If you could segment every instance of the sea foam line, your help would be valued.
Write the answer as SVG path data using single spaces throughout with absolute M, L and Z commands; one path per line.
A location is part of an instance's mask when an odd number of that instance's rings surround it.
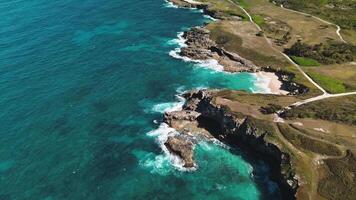
M 169 125 L 165 123 L 162 122 L 157 129 L 151 131 L 147 133 L 148 136 L 157 138 L 156 139 L 156 141 L 160 147 L 162 149 L 164 158 L 163 159 L 165 159 L 169 160 L 172 166 L 181 171 L 192 171 L 196 170 L 196 167 L 192 168 L 188 168 L 190 169 L 184 167 L 184 162 L 181 158 L 176 155 L 171 153 L 165 145 L 164 143 L 167 141 L 168 137 L 173 136 L 181 134 L 178 132 L 173 128 L 169 127 Z M 163 112 L 168 112 L 179 111 L 183 109 L 183 106 L 186 100 L 180 95 L 185 92 L 183 87 L 179 87 L 176 91 L 180 93 L 176 95 L 176 97 L 178 101 L 177 102 L 169 103 L 163 103 L 157 104 L 151 109 L 158 112 L 165 113 Z M 162 160 L 162 156 L 163 155 L 157 155 L 154 161 L 158 161 Z M 155 164 L 160 165 L 160 161 Z
M 186 62 L 191 62 L 195 63 L 197 67 L 199 67 L 211 69 L 215 71 L 222 72 L 224 71 L 224 67 L 218 63 L 218 61 L 214 59 L 201 60 L 197 60 L 189 58 L 190 57 L 182 56 L 180 55 L 181 51 L 181 48 L 187 47 L 188 45 L 186 43 L 187 40 L 183 37 L 184 33 L 185 32 L 180 32 L 177 34 L 177 38 L 169 41 L 168 44 L 173 45 L 178 45 L 178 47 L 173 50 L 170 51 L 169 54 L 172 57 L 178 59 L 180 59 Z
M 178 6 L 173 4 L 173 3 L 167 0 L 165 0 L 166 4 L 165 2 L 165 7 L 170 8 L 178 8 Z

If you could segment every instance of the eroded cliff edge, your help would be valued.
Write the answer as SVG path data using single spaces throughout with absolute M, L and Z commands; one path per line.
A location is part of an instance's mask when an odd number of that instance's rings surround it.
M 271 167 L 271 171 L 270 178 L 277 183 L 280 189 L 283 199 L 295 199 L 295 193 L 298 186 L 298 182 L 297 178 L 293 172 L 289 154 L 280 150 L 278 141 L 273 140 L 273 130 L 266 126 L 260 126 L 265 123 L 251 116 L 237 115 L 232 113 L 225 107 L 215 103 L 215 94 L 219 91 L 215 90 L 201 90 L 188 92 L 183 95 L 187 100 L 182 111 L 169 112 L 164 114 L 164 122 L 177 130 L 182 135 L 173 136 L 169 138 L 165 144 L 169 150 L 182 158 L 185 163 L 185 167 L 195 167 L 193 158 L 194 152 L 192 144 L 202 139 L 210 139 L 215 138 L 228 145 L 238 147 L 244 150 L 255 157 L 261 159 Z

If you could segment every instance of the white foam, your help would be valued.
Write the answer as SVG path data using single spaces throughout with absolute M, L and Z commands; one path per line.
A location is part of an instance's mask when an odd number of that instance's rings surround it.
M 178 110 L 183 106 L 184 102 L 172 102 L 170 103 L 162 103 L 154 105 L 152 109 L 153 112 L 157 112 L 161 113 L 170 112 Z
M 178 8 L 178 6 L 173 4 L 173 3 L 167 0 L 165 0 L 166 4 L 165 2 L 165 7 L 170 8 Z
M 202 67 L 205 68 L 211 69 L 215 71 L 223 72 L 224 68 L 223 66 L 219 64 L 217 60 L 213 59 L 209 59 L 207 60 L 196 60 L 193 62 L 197 62 L 196 66 Z
M 262 76 L 259 74 L 253 73 L 256 79 L 255 85 L 257 88 L 257 90 L 254 90 L 253 93 L 258 93 L 271 94 L 272 92 L 270 88 L 269 89 L 269 85 L 272 80 L 272 79 L 267 76 Z
M 204 17 L 208 19 L 213 21 L 217 21 L 217 19 L 212 17 L 209 15 L 203 15 Z
M 178 37 L 169 41 L 168 40 L 168 44 L 173 45 L 178 45 L 180 47 L 184 47 L 188 46 L 186 44 L 186 39 L 183 37 L 184 33 L 185 32 L 178 32 L 177 36 Z
M 151 110 L 153 112 L 163 113 L 168 112 L 178 111 L 182 110 L 182 108 L 185 102 L 185 100 L 182 96 L 178 95 L 176 95 L 177 102 L 172 102 L 160 103 L 153 106 Z
M 170 56 L 174 58 L 183 60 L 185 62 L 191 62 L 196 63 L 197 68 L 198 67 L 201 67 L 209 69 L 216 71 L 222 72 L 224 69 L 224 67 L 218 63 L 218 61 L 214 59 L 202 60 L 195 60 L 188 57 L 182 56 L 180 55 L 181 49 L 182 48 L 187 47 L 186 40 L 183 36 L 184 34 L 183 32 L 179 32 L 177 35 L 177 38 L 169 41 L 168 44 L 171 45 L 176 45 L 180 46 L 176 48 L 175 49 L 170 51 L 169 54 Z
M 147 133 L 148 136 L 155 137 L 157 142 L 161 148 L 164 153 L 164 155 L 157 155 L 153 164 L 158 166 L 154 166 L 160 168 L 160 166 L 162 162 L 161 161 L 165 159 L 168 159 L 172 165 L 173 166 L 177 169 L 183 171 L 188 171 L 195 170 L 195 168 L 189 169 L 188 169 L 182 166 L 184 166 L 184 161 L 180 159 L 177 155 L 171 154 L 167 148 L 164 144 L 167 141 L 168 137 L 173 136 L 179 134 L 176 130 L 170 127 L 165 123 L 161 123 L 161 125 L 156 129 Z

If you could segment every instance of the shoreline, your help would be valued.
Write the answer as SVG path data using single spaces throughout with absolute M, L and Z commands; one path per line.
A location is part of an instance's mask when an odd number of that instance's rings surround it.
M 258 88 L 253 92 L 255 93 L 285 95 L 296 93 L 293 88 L 287 87 L 291 83 L 280 75 L 284 75 L 283 72 L 271 71 L 269 67 L 261 66 L 257 66 L 252 62 L 235 54 L 217 46 L 214 41 L 210 39 L 210 32 L 205 28 L 206 24 L 202 26 L 193 27 L 186 31 L 178 32 L 176 38 L 169 42 L 178 44 L 178 47 L 170 51 L 169 55 L 174 58 L 183 60 L 185 62 L 192 62 L 204 67 L 220 72 L 232 73 L 241 72 L 249 72 L 257 78 L 257 81 L 254 86 Z M 218 19 L 212 17 L 204 4 L 196 1 L 180 0 L 166 0 L 175 6 L 175 8 L 196 9 L 202 10 L 203 17 L 209 16 L 213 22 Z
M 271 72 L 259 71 L 261 72 L 253 73 L 257 77 L 257 81 L 256 85 L 260 86 L 264 91 L 259 93 L 267 94 L 286 95 L 288 95 L 289 92 L 285 90 L 282 89 L 282 85 L 283 85 L 282 81 L 279 80 L 279 78 L 276 73 Z
M 215 59 L 217 63 L 223 67 L 223 72 L 231 73 L 240 72 L 249 72 L 255 75 L 257 80 L 254 86 L 259 86 L 263 92 L 258 92 L 264 94 L 273 94 L 277 95 L 298 94 L 304 86 L 295 83 L 291 81 L 293 75 L 282 71 L 274 70 L 267 66 L 257 66 L 251 61 L 241 57 L 237 54 L 226 50 L 216 45 L 215 41 L 210 39 L 210 31 L 203 27 L 194 27 L 178 36 L 179 43 L 178 44 L 180 48 L 175 48 L 176 58 L 187 61 L 204 60 Z M 261 154 L 261 158 L 269 164 L 271 168 L 271 174 L 269 175 L 272 180 L 276 181 L 279 186 L 282 196 L 291 199 L 295 199 L 296 192 L 298 188 L 298 180 L 282 171 L 282 165 L 292 166 L 288 154 L 284 154 L 278 146 L 272 145 L 265 146 L 263 142 L 259 146 L 263 150 L 257 154 Z M 168 148 L 170 152 L 177 155 L 188 164 L 187 167 L 194 166 L 193 149 L 186 143 L 190 141 L 189 138 L 180 138 L 172 136 L 163 144 Z M 180 131 L 174 121 L 178 119 L 183 121 L 188 119 L 195 123 L 199 123 L 199 116 L 206 114 L 194 112 L 196 105 L 189 103 L 184 105 L 183 111 L 175 112 L 168 112 L 164 114 L 164 120 L 170 127 L 174 128 L 178 131 Z M 192 8 L 201 9 L 203 15 L 208 15 L 214 18 L 214 13 L 210 12 L 207 5 L 202 3 L 192 4 L 185 0 L 168 0 L 179 8 Z M 246 142 L 251 143 L 252 146 L 248 147 L 253 152 L 255 151 L 253 146 L 260 141 L 258 137 L 250 137 L 248 132 L 250 129 L 244 130 L 247 132 L 242 134 L 245 122 L 249 121 L 247 116 L 244 123 L 240 124 L 233 120 L 232 123 L 236 125 L 230 129 L 232 130 L 241 129 L 241 136 L 246 135 L 241 138 Z M 217 135 L 209 131 L 212 136 L 219 140 L 228 144 L 233 145 L 235 140 L 236 145 L 241 144 L 240 139 L 232 138 L 228 139 L 226 134 L 229 134 L 230 130 L 225 129 L 223 135 Z M 276 156 L 274 162 L 268 159 L 264 160 L 264 155 L 270 154 Z M 202 102 L 205 106 L 205 94 L 200 92 L 189 98 L 191 98 L 197 95 L 202 97 Z M 218 109 L 225 116 L 231 116 L 231 113 L 226 113 Z M 206 116 L 215 121 L 217 116 Z M 184 95 L 189 99 L 188 94 Z M 189 110 L 194 110 L 191 114 Z M 220 124 L 220 128 L 224 124 Z M 207 110 L 202 111 L 207 113 Z

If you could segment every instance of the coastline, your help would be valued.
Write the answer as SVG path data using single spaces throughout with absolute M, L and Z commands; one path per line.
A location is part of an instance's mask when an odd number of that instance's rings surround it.
M 210 39 L 210 32 L 204 26 L 194 27 L 186 31 L 177 33 L 177 38 L 169 42 L 179 45 L 177 46 L 179 47 L 169 52 L 169 55 L 174 58 L 182 60 L 186 62 L 192 62 L 202 67 L 208 68 L 215 71 L 229 73 L 247 72 L 252 74 L 256 77 L 257 81 L 255 85 L 256 89 L 253 91 L 256 93 L 260 93 L 282 95 L 295 94 L 295 88 L 289 88 L 290 82 L 281 76 L 287 77 L 288 75 L 278 71 L 274 71 L 265 66 L 261 67 L 257 66 L 251 61 L 217 46 L 214 41 Z M 202 10 L 203 16 L 208 16 L 211 20 L 213 22 L 218 19 L 213 18 L 213 13 L 207 10 L 209 8 L 202 3 L 196 1 L 180 0 L 169 0 L 168 2 L 176 7 L 173 8 L 198 9 Z
M 221 67 L 219 71 L 229 73 L 248 72 L 253 74 L 256 78 L 255 86 L 259 87 L 255 93 L 282 95 L 294 94 L 298 94 L 303 87 L 298 86 L 290 80 L 293 75 L 278 70 L 277 71 L 265 66 L 261 67 L 257 66 L 251 61 L 217 46 L 214 41 L 210 39 L 210 32 L 204 27 L 194 27 L 189 30 L 178 34 L 177 44 L 180 46 L 169 53 L 172 57 L 183 60 L 187 62 L 204 63 L 204 61 L 213 60 Z M 288 154 L 283 153 L 281 149 L 277 146 L 263 143 L 259 144 L 260 140 L 260 136 L 250 137 L 248 131 L 251 129 L 244 130 L 245 122 L 249 121 L 247 116 L 244 123 L 240 124 L 238 121 L 233 120 L 231 130 L 239 129 L 238 133 L 244 141 L 252 145 L 247 145 L 246 148 L 252 148 L 251 151 L 255 152 L 253 145 L 258 143 L 258 145 L 261 150 L 256 152 L 258 156 L 270 165 L 272 173 L 269 175 L 279 186 L 283 197 L 287 197 L 294 200 L 298 186 L 298 181 L 295 177 L 285 173 L 282 169 L 282 164 L 290 167 L 291 165 Z M 185 129 L 180 129 L 176 122 L 180 123 L 188 120 L 192 123 L 193 127 L 200 123 L 199 116 L 204 116 L 204 113 L 211 109 L 195 110 L 197 101 L 192 104 L 188 102 L 183 107 L 182 111 L 165 112 L 164 117 L 164 122 L 182 134 L 169 137 L 164 144 L 170 153 L 176 155 L 183 160 L 180 167 L 189 167 L 186 169 L 195 169 L 193 154 L 194 156 L 194 140 L 192 140 L 190 135 L 186 136 Z M 214 18 L 214 13 L 210 12 L 207 5 L 197 2 L 192 3 L 185 0 L 168 0 L 179 8 L 188 8 L 201 9 L 203 14 Z M 230 130 L 224 128 L 219 136 L 212 132 L 208 131 L 213 137 L 227 144 L 245 146 L 242 141 L 236 140 L 236 137 L 228 138 L 226 134 L 229 134 Z M 195 99 L 197 95 L 203 105 L 210 101 L 210 97 L 206 96 L 201 90 L 196 93 L 190 92 L 184 94 L 185 99 Z M 226 111 L 218 109 L 218 112 L 222 112 L 224 116 L 230 116 L 233 114 Z M 275 161 L 270 161 L 263 156 L 275 156 Z M 216 116 L 207 116 L 212 120 L 216 120 Z M 222 126 L 221 122 L 218 126 Z M 181 165 L 185 162 L 185 165 Z

